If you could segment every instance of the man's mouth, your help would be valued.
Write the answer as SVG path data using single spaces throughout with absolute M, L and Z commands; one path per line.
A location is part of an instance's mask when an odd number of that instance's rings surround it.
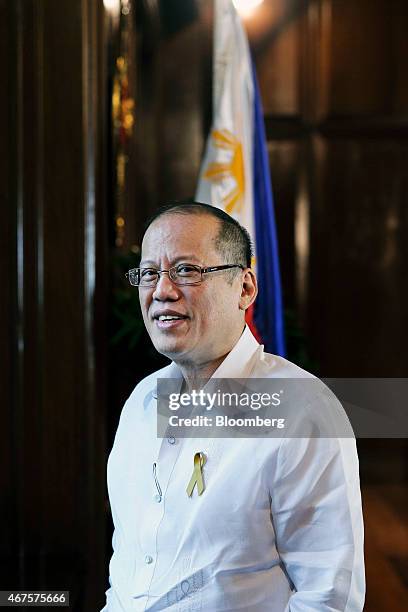
M 166 312 L 160 313 L 154 313 L 153 317 L 155 321 L 158 328 L 163 330 L 164 329 L 173 329 L 179 327 L 188 317 L 180 313 L 174 312 Z
M 167 315 L 160 315 L 158 318 L 159 321 L 166 321 L 177 320 L 181 320 L 187 317 L 182 316 L 168 315 Z

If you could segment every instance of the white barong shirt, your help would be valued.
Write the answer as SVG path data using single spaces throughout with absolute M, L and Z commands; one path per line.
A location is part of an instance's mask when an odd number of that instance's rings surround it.
M 180 369 L 173 363 L 143 380 L 137 385 L 124 406 L 108 464 L 108 488 L 114 525 L 113 554 L 110 564 L 110 586 L 103 612 L 159 611 L 184 612 L 333 612 L 337 611 L 358 612 L 363 609 L 365 588 L 363 550 L 363 528 L 357 454 L 354 438 L 162 438 L 157 438 L 157 379 L 181 377 Z M 265 353 L 246 326 L 238 342 L 214 374 L 214 378 L 312 377 L 308 373 L 283 358 Z M 196 452 L 203 452 L 207 458 L 203 470 L 205 489 L 200 497 L 195 489 L 191 498 L 186 492 Z

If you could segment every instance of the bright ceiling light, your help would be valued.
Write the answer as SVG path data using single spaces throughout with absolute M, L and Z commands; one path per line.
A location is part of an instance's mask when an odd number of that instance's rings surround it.
M 233 4 L 240 15 L 244 17 L 250 16 L 259 5 L 262 4 L 263 0 L 233 0 Z

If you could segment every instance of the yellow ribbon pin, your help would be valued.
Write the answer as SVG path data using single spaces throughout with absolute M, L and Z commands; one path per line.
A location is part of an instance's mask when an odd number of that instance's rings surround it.
M 203 478 L 202 469 L 206 462 L 206 458 L 205 454 L 201 452 L 197 452 L 194 456 L 194 466 L 192 475 L 186 490 L 189 497 L 192 495 L 195 485 L 197 484 L 198 495 L 202 494 L 205 488 Z

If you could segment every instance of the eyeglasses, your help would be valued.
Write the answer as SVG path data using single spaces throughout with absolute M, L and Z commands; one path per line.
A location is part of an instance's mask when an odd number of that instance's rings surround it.
M 154 268 L 135 268 L 130 270 L 126 275 L 131 285 L 143 287 L 155 287 L 157 284 L 162 273 L 167 273 L 172 282 L 178 285 L 194 285 L 203 282 L 203 274 L 205 274 L 237 267 L 243 270 L 244 266 L 237 264 L 230 264 L 203 268 L 197 265 L 185 263 L 182 263 L 167 270 L 158 270 Z

